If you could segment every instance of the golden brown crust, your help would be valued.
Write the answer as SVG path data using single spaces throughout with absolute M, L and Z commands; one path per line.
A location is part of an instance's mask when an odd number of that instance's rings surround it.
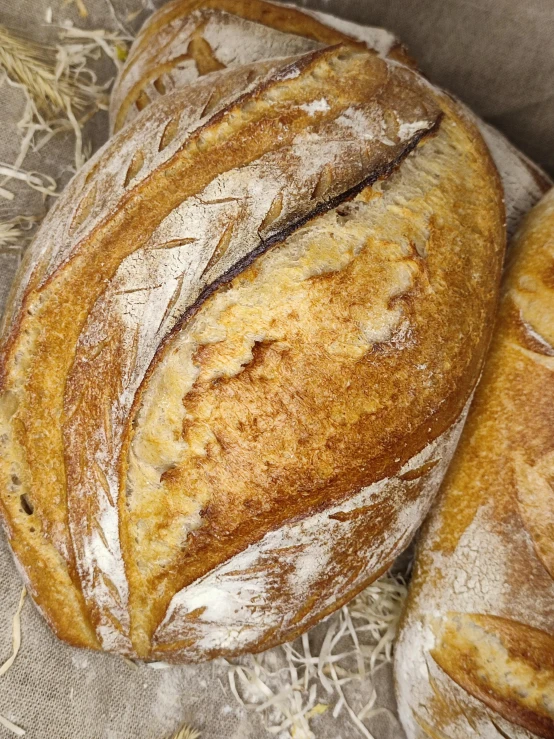
M 467 160 L 466 181 L 460 186 L 453 153 L 452 169 L 441 173 L 441 190 L 424 189 L 403 206 L 414 213 L 429 208 L 429 237 L 420 245 L 421 219 L 403 225 L 405 240 L 413 245 L 404 262 L 406 272 L 399 272 L 387 249 L 394 217 L 393 210 L 382 215 L 383 229 L 371 223 L 365 253 L 343 270 L 311 279 L 302 296 L 304 319 L 285 305 L 273 315 L 277 325 L 291 327 L 275 334 L 257 319 L 258 310 L 270 313 L 272 302 L 243 315 L 230 307 L 228 320 L 241 320 L 257 337 L 252 357 L 239 374 L 226 379 L 217 372 L 211 381 L 212 368 L 224 367 L 234 349 L 235 337 L 197 349 L 193 361 L 200 375 L 184 400 L 187 415 L 182 428 L 184 442 L 193 450 L 185 465 L 170 460 L 153 497 L 133 511 L 133 491 L 121 506 L 123 521 L 131 504 L 131 520 L 124 526 L 128 561 L 151 561 L 146 580 L 130 569 L 131 597 L 137 592 L 136 614 L 152 613 L 151 628 L 160 622 L 173 595 L 270 531 L 308 510 L 331 505 L 379 479 L 394 476 L 406 462 L 452 425 L 462 410 L 479 370 L 488 336 L 482 332 L 483 314 L 456 313 L 455 305 L 480 301 L 479 291 L 489 285 L 487 324 L 492 314 L 499 262 L 486 255 L 486 244 L 500 237 L 474 221 L 474 208 L 459 208 L 454 222 L 449 216 L 447 203 L 464 202 L 471 164 Z M 355 348 L 360 322 L 375 320 L 363 307 L 367 294 L 379 305 L 382 285 L 386 285 L 385 311 L 401 310 L 410 339 L 401 341 L 402 351 L 390 350 L 401 323 L 382 337 L 383 346 Z M 201 501 L 202 526 L 188 535 L 186 548 L 178 559 L 165 559 L 161 574 L 154 565 L 159 538 L 169 542 L 181 492 L 192 486 L 191 498 Z M 457 238 L 459 223 L 473 221 L 473 236 L 481 245 L 470 259 L 463 247 L 454 258 L 446 255 L 446 246 Z M 263 258 L 239 276 L 227 289 L 247 293 L 237 303 L 250 305 L 249 284 L 263 267 Z M 157 521 L 153 542 L 147 549 L 131 546 L 140 535 L 140 520 Z M 467 145 L 464 132 L 459 138 L 452 122 L 444 120 L 441 134 L 453 149 Z M 443 313 L 451 316 L 448 328 L 440 326 L 445 353 L 436 347 L 436 334 L 428 329 Z M 434 384 L 417 383 L 418 391 L 401 392 L 398 387 L 415 387 L 411 368 L 422 366 Z M 374 511 L 373 536 L 377 535 L 380 520 L 392 520 L 397 501 L 387 513 Z M 470 284 L 455 279 L 468 271 L 483 275 L 480 281 Z M 194 451 L 197 438 L 204 439 L 208 426 L 211 442 L 199 452 Z M 160 366 L 176 342 L 169 342 L 154 360 Z M 394 191 L 406 175 L 404 165 L 390 183 Z M 164 512 L 158 501 L 175 500 L 175 508 Z M 437 396 L 443 398 L 439 408 L 429 414 L 429 407 Z M 339 563 L 347 554 L 336 551 L 331 558 Z M 328 350 L 341 336 L 345 347 Z M 314 599 L 323 586 L 313 583 Z M 139 404 L 146 389 L 143 385 L 136 398 Z M 213 326 L 217 318 L 199 318 Z M 337 238 L 347 238 L 336 224 Z M 379 387 L 378 398 L 367 389 Z M 283 290 L 273 276 L 275 291 Z M 432 213 L 441 213 L 440 225 Z M 415 244 L 427 254 L 420 257 Z M 121 479 L 129 479 L 126 466 Z M 414 187 L 418 177 L 415 159 Z M 493 194 L 488 208 L 495 208 Z
M 469 693 L 504 718 L 545 739 L 550 739 L 554 734 L 554 716 L 543 703 L 544 697 L 554 695 L 554 637 L 542 630 L 531 628 L 527 624 L 495 616 L 476 614 L 449 614 L 440 629 L 436 645 L 430 652 L 431 656 L 450 678 Z
M 488 340 L 504 243 L 503 212 L 498 175 L 476 130 L 447 99 L 435 93 L 411 71 L 356 46 L 340 46 L 217 72 L 160 101 L 121 131 L 73 181 L 42 229 L 13 302 L 0 362 L 2 511 L 12 546 L 30 581 L 33 596 L 61 637 L 75 644 L 148 657 L 161 653 L 179 661 L 266 647 L 297 634 L 377 576 L 409 538 L 424 515 L 453 448 L 462 411 L 477 379 Z M 189 590 L 206 594 L 210 577 L 225 591 L 259 575 L 267 572 L 265 612 L 270 615 L 244 643 L 218 614 L 212 630 L 210 604 L 190 609 Z M 193 379 L 185 420 L 179 382 L 187 376 L 185 365 L 177 366 L 177 394 L 163 362 L 178 354 L 191 326 L 201 338 L 191 358 Z M 169 406 L 167 422 L 146 437 L 146 455 L 132 448 L 144 435 L 149 394 Z M 216 445 L 195 456 L 166 460 L 172 444 L 201 449 L 208 406 Z M 310 602 L 302 608 L 291 584 L 301 563 L 314 565 Z M 219 310 L 236 292 L 262 302 L 259 316 Z M 328 563 L 313 556 L 320 518 L 322 531 L 333 530 Z M 259 317 L 262 322 L 243 363 L 230 335 L 243 340 Z M 226 327 L 226 337 L 206 338 L 197 325 L 204 315 Z M 309 270 L 298 284 L 287 283 L 286 253 Z M 274 537 L 298 535 L 306 536 L 302 546 L 273 547 Z M 229 359 L 238 364 L 236 373 L 214 376 Z M 284 295 L 297 301 L 296 313 L 278 300 Z M 149 485 L 169 494 L 156 502 Z M 166 456 L 161 469 L 149 445 Z M 227 630 L 221 641 L 203 638 L 208 635 Z M 158 397 L 154 391 L 159 377 L 166 388 Z
M 552 610 L 554 561 L 553 536 L 554 498 L 552 491 L 554 448 L 553 423 L 554 295 L 551 277 L 554 267 L 554 195 L 553 191 L 529 214 L 510 251 L 509 268 L 502 292 L 501 308 L 491 349 L 455 458 L 444 484 L 439 504 L 420 541 L 415 575 L 400 637 L 396 664 L 398 691 L 402 718 L 409 737 L 419 736 L 417 716 L 424 710 L 426 725 L 455 739 L 468 735 L 468 715 L 484 737 L 490 722 L 522 727 L 534 736 L 554 737 L 554 619 Z M 414 695 L 410 695 L 410 676 L 428 656 L 433 657 L 443 672 L 427 665 L 429 681 L 422 681 Z M 445 674 L 464 690 L 453 693 Z
M 362 97 L 370 97 L 387 76 L 383 62 L 363 54 L 352 57 L 354 68 L 347 99 L 344 95 L 344 80 L 334 75 L 337 86 L 333 92 L 333 75 L 325 60 L 341 55 L 341 49 L 318 52 L 301 63 L 298 78 L 272 82 L 273 88 L 295 88 L 280 113 L 268 96 L 271 88 L 263 85 L 226 112 L 215 115 L 209 125 L 195 131 L 185 145 L 135 186 L 131 180 L 116 210 L 103 212 L 101 204 L 87 216 L 96 226 L 74 225 L 81 207 L 77 201 L 76 213 L 65 226 L 68 234 L 85 232 L 56 271 L 54 266 L 47 267 L 53 236 L 43 241 L 47 249 L 38 269 L 34 267 L 27 293 L 3 349 L 2 382 L 6 404 L 15 406 L 6 411 L 6 420 L 12 429 L 13 456 L 6 464 L 5 479 L 17 480 L 4 499 L 9 530 L 24 568 L 32 575 L 35 599 L 47 614 L 70 613 L 65 621 L 72 641 L 90 646 L 95 643 L 85 614 L 67 522 L 63 444 L 58 420 L 62 405 L 64 385 L 58 381 L 70 370 L 74 347 L 88 312 L 123 258 L 148 238 L 157 223 L 187 196 L 201 189 L 220 172 L 248 162 L 279 145 L 283 146 L 307 126 L 332 117 L 356 100 L 356 88 Z M 93 189 L 99 199 L 112 189 L 105 181 L 101 186 L 96 181 L 107 176 L 94 161 L 79 177 L 75 188 L 84 188 L 83 203 Z M 335 106 L 315 115 L 302 108 L 302 85 L 307 85 L 306 102 L 330 92 Z M 48 574 L 37 573 L 37 563 L 45 561 L 61 580 L 60 594 Z M 257 104 L 237 125 L 229 123 L 232 111 L 247 107 L 251 100 Z M 131 129 L 107 146 L 113 153 L 128 137 L 141 136 Z M 325 65 L 325 79 L 316 80 L 311 74 L 315 64 Z M 28 514 L 21 510 L 20 494 L 26 495 L 33 512 Z M 167 102 L 168 113 L 173 116 L 181 103 L 178 98 Z M 218 139 L 208 150 L 201 144 L 211 135 Z M 32 362 L 24 345 L 35 342 Z M 362 72 L 364 57 L 370 64 L 369 77 Z M 262 126 L 253 123 L 262 116 L 272 109 Z M 98 162 L 107 161 L 111 151 L 97 157 Z M 64 589 L 72 592 L 62 607 Z M 30 332 L 24 325 L 32 320 L 34 327 Z M 164 191 L 164 199 L 155 197 L 158 190 Z M 45 227 L 57 220 L 54 212 Z M 70 189 L 66 195 L 66 204 L 73 196 Z M 107 240 L 114 246 L 106 252 Z M 151 203 L 145 213 L 143 202 Z M 341 76 L 346 69 L 339 63 Z M 72 302 L 66 299 L 70 288 Z

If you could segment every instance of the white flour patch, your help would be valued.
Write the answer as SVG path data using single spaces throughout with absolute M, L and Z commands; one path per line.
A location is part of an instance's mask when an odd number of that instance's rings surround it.
M 212 11 L 208 22 L 203 31 L 203 37 L 209 44 L 216 58 L 227 67 L 240 66 L 258 61 L 289 56 L 321 48 L 322 44 L 296 34 L 290 34 L 220 11 Z M 172 57 L 176 55 L 177 49 L 173 49 Z
M 309 116 L 313 116 L 319 112 L 325 112 L 329 110 L 330 106 L 325 98 L 321 98 L 312 102 L 300 105 L 299 107 L 307 112 Z
M 368 124 L 367 117 L 358 109 L 353 107 L 349 107 L 336 119 L 336 123 L 349 129 L 356 135 L 365 140 L 372 140 L 376 135 L 375 128 Z
M 370 48 L 375 50 L 382 56 L 386 56 L 397 42 L 396 38 L 393 34 L 386 30 L 378 27 L 365 26 L 322 12 L 302 8 L 302 12 L 315 18 L 326 25 L 331 27 L 365 44 Z M 297 9 L 297 7 L 286 3 L 281 3 L 283 5 Z
M 398 130 L 398 134 L 399 138 L 403 141 L 409 139 L 415 134 L 428 128 L 428 123 L 425 121 L 416 121 L 412 122 L 405 122 L 401 123 Z

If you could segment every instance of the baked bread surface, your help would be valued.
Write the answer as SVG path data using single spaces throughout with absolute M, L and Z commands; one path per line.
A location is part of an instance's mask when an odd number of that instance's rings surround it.
M 419 543 L 415 574 L 396 650 L 395 668 L 400 715 L 408 737 L 447 737 L 451 739 L 511 737 L 554 737 L 554 504 L 553 370 L 554 366 L 554 191 L 550 191 L 527 217 L 512 246 L 501 298 L 501 307 L 488 359 L 458 448 L 440 493 L 439 502 L 426 525 Z
M 411 66 L 415 66 L 403 47 L 391 34 L 383 29 L 362 27 L 319 12 L 300 10 L 293 6 L 259 0 L 175 0 L 166 4 L 145 23 L 132 46 L 125 67 L 114 85 L 110 107 L 112 130 L 118 130 L 152 102 L 176 89 L 192 82 L 199 77 L 227 68 L 308 51 L 340 43 L 362 43 L 373 53 L 378 53 Z
M 386 569 L 407 543 L 425 515 L 453 452 L 489 338 L 504 247 L 504 212 L 499 177 L 476 127 L 457 105 L 425 83 L 412 70 L 357 45 L 343 44 L 213 71 L 151 104 L 111 139 L 77 175 L 47 217 L 23 264 L 5 317 L 0 377 L 0 502 L 9 541 L 35 601 L 57 634 L 71 643 L 149 659 L 192 660 L 263 649 L 293 637 L 342 604 Z

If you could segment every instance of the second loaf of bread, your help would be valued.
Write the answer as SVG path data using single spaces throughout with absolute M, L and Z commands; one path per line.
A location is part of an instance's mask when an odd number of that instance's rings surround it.
M 554 189 L 528 214 L 511 250 L 496 329 L 486 366 L 459 447 L 440 494 L 438 505 L 425 526 L 419 545 L 414 577 L 396 651 L 395 666 L 400 715 L 409 739 L 446 736 L 450 739 L 554 738 L 554 495 L 552 490 L 554 449 L 552 419 L 554 352 Z

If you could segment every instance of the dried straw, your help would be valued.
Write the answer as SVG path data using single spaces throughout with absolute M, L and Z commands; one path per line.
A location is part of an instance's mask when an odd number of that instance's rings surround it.
M 184 725 L 181 729 L 176 732 L 170 739 L 200 739 L 201 735 L 198 731 L 187 725 Z
M 21 614 L 26 594 L 25 586 L 22 590 L 17 608 L 12 621 L 12 654 L 0 667 L 0 677 L 7 673 L 15 661 L 21 645 Z M 4 727 L 17 736 L 25 736 L 25 731 L 6 717 L 0 714 L 0 725 Z
M 73 4 L 76 6 L 80 16 L 84 18 L 88 17 L 88 11 L 85 4 L 83 0 L 65 0 L 64 5 L 67 6 Z
M 97 59 L 104 52 L 118 68 L 126 53 L 126 40 L 116 33 L 103 30 L 81 30 L 66 22 L 61 33 L 64 43 L 54 47 L 43 45 L 26 39 L 0 25 L 0 66 L 10 84 L 21 89 L 27 100 L 23 116 L 17 125 L 22 135 L 21 150 L 9 173 L 2 172 L 6 177 L 0 181 L 0 199 L 13 200 L 14 194 L 3 186 L 11 179 L 18 179 L 48 195 L 54 194 L 55 188 L 45 175 L 35 176 L 21 170 L 21 166 L 29 150 L 39 151 L 54 135 L 71 129 L 75 136 L 75 171 L 84 164 L 88 153 L 82 135 L 82 128 L 95 112 L 107 108 L 109 80 L 105 85 L 99 85 L 94 71 L 87 65 L 90 59 Z
M 35 43 L 19 36 L 4 26 L 0 26 L 0 63 L 11 80 L 23 86 L 28 90 L 40 112 L 49 117 L 61 112 L 65 112 L 72 107 L 79 111 L 92 101 L 86 90 L 72 76 L 56 76 L 56 60 L 57 52 L 55 48 Z

